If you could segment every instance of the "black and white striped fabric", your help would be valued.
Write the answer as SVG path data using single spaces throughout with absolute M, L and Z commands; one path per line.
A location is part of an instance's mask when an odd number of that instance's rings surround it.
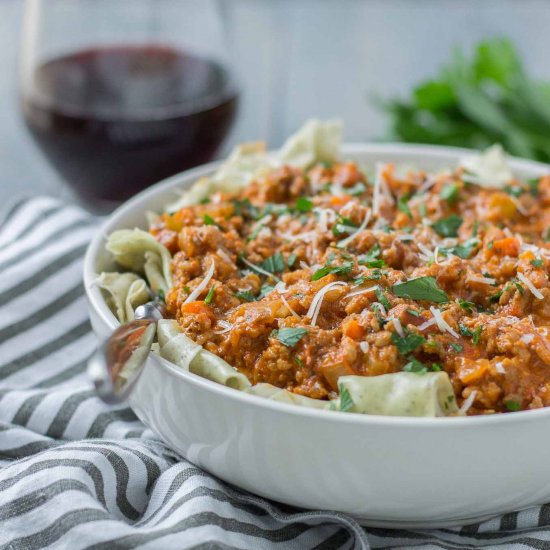
M 81 275 L 82 259 L 87 243 L 97 227 L 97 220 L 75 206 L 66 206 L 53 199 L 44 197 L 21 201 L 8 210 L 0 226 L 0 549 L 69 548 L 111 549 L 116 548 L 172 549 L 193 548 L 282 549 L 433 548 L 550 548 L 550 505 L 508 515 L 466 528 L 429 531 L 363 529 L 351 518 L 335 512 L 303 511 L 276 504 L 242 492 L 209 475 L 173 453 L 136 419 L 127 407 L 107 407 L 96 398 L 85 373 L 86 361 L 96 345 L 88 321 Z

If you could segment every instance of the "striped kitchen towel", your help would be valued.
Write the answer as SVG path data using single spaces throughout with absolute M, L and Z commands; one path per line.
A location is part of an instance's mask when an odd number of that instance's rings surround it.
M 284 549 L 427 548 L 550 548 L 550 506 L 537 507 L 464 528 L 423 531 L 363 529 L 349 516 L 331 511 L 301 511 L 242 492 L 204 472 L 171 451 L 137 420 L 126 406 L 108 407 L 96 398 L 85 373 L 86 361 L 96 345 L 88 320 L 81 275 L 82 261 L 87 244 L 99 221 L 77 207 L 64 205 L 53 199 L 44 197 L 20 201 L 7 211 L 0 226 L 0 549 L 69 548 L 160 548 L 164 550 L 190 548 Z

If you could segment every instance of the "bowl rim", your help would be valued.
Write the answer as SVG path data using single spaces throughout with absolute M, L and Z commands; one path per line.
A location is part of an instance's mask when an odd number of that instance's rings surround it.
M 303 407 L 289 403 L 279 402 L 222 385 L 179 368 L 161 357 L 151 353 L 150 357 L 171 376 L 198 386 L 207 391 L 212 391 L 220 396 L 246 403 L 252 406 L 267 408 L 280 413 L 340 423 L 392 427 L 441 428 L 461 428 L 465 426 L 498 425 L 518 422 L 533 421 L 550 417 L 550 407 L 504 414 L 454 417 L 408 417 L 373 415 L 354 413 L 334 414 L 335 411 Z M 149 187 L 122 204 L 103 221 L 87 248 L 83 266 L 83 277 L 85 290 L 90 307 L 101 321 L 111 329 L 115 328 L 118 322 L 110 310 L 94 282 L 97 277 L 95 265 L 99 253 L 104 245 L 106 237 L 113 227 L 135 209 L 138 204 L 145 203 L 157 194 L 207 175 L 217 168 L 224 161 L 218 160 L 176 174 Z M 479 153 L 479 151 L 465 148 L 434 145 L 394 143 L 364 143 L 347 143 L 342 146 L 342 156 L 367 153 L 374 154 L 383 154 L 425 156 L 433 160 L 453 156 L 457 157 Z M 509 156 L 510 164 L 515 171 L 550 173 L 550 166 L 540 162 Z

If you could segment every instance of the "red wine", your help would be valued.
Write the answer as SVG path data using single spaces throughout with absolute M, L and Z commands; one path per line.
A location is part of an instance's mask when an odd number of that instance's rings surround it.
M 228 71 L 218 63 L 163 46 L 119 46 L 85 50 L 51 60 L 36 69 L 29 91 L 23 98 L 23 110 L 27 127 L 48 158 L 67 182 L 90 204 L 122 201 L 147 186 L 187 168 L 206 162 L 213 157 L 234 120 L 237 107 L 237 95 Z

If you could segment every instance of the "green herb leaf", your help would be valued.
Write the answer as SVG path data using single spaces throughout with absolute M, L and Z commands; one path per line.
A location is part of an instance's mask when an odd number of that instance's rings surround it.
M 450 344 L 453 349 L 458 353 L 462 352 L 463 350 L 463 346 L 460 344 L 453 342 Z
M 256 300 L 256 298 L 252 292 L 251 290 L 246 290 L 244 291 L 240 291 L 236 292 L 235 296 L 238 298 L 247 302 L 252 302 Z
M 380 303 L 384 308 L 389 309 L 392 307 L 390 302 L 385 295 L 383 291 L 380 287 L 377 287 L 375 291 L 377 298 Z
M 392 292 L 399 297 L 409 298 L 415 300 L 424 300 L 438 303 L 447 302 L 449 299 L 448 295 L 442 290 L 438 286 L 435 278 L 430 276 L 426 276 L 410 280 L 406 282 L 398 284 L 392 286 Z
M 364 183 L 360 182 L 359 182 L 354 185 L 354 186 L 345 189 L 346 193 L 352 196 L 357 196 L 362 194 L 366 191 L 366 187 Z
M 461 217 L 454 214 L 451 214 L 450 216 L 441 219 L 433 223 L 431 226 L 440 236 L 445 237 L 458 237 L 458 230 L 464 221 Z
M 303 368 L 304 364 L 300 357 L 296 356 L 294 358 L 294 362 L 301 368 Z
M 280 252 L 276 252 L 275 254 L 269 257 L 260 263 L 259 267 L 273 274 L 282 272 L 285 268 L 284 258 Z
M 305 197 L 299 197 L 296 202 L 295 207 L 297 211 L 305 213 L 311 211 L 313 207 L 313 203 L 309 198 Z
M 408 363 L 401 369 L 405 372 L 410 372 L 418 374 L 424 374 L 428 371 L 428 367 L 423 363 L 415 358 L 410 357 Z
M 358 263 L 361 265 L 366 265 L 370 262 L 374 261 L 380 257 L 381 253 L 381 248 L 379 243 L 376 243 L 367 253 L 362 255 L 358 256 Z
M 339 404 L 340 402 L 339 410 L 343 412 L 349 412 L 353 408 L 354 404 L 353 400 L 349 392 L 345 386 L 339 384 L 339 391 L 340 395 Z
M 518 402 L 514 400 L 506 400 L 504 403 L 508 411 L 520 411 L 521 409 L 521 404 Z
M 414 316 L 414 317 L 418 317 L 420 316 L 420 312 L 417 311 L 412 309 L 406 309 L 406 312 Z
M 440 252 L 445 253 L 449 253 L 464 259 L 470 258 L 472 252 L 479 244 L 478 239 L 473 238 L 466 240 L 463 244 L 459 244 L 453 247 L 447 248 L 440 248 Z
M 343 275 L 348 275 L 351 273 L 353 264 L 350 262 L 346 262 L 341 265 L 336 265 L 334 266 L 330 265 L 326 265 L 318 270 L 312 275 L 311 280 L 314 281 L 318 280 L 330 274 Z
M 271 292 L 273 291 L 274 287 L 273 285 L 263 284 L 260 289 L 258 300 L 261 300 Z
M 473 313 L 474 309 L 476 306 L 474 302 L 464 300 L 460 298 L 457 301 L 458 305 L 463 309 L 469 313 Z
M 480 336 L 483 328 L 481 325 L 477 327 L 476 328 L 473 333 L 472 339 L 472 343 L 476 346 L 479 342 Z
M 532 178 L 526 181 L 529 187 L 530 192 L 533 197 L 538 197 L 539 178 Z
M 402 355 L 407 355 L 414 351 L 427 340 L 421 335 L 409 332 L 406 332 L 404 337 L 399 336 L 397 333 L 393 332 L 391 336 L 391 340 L 393 344 L 397 347 L 398 352 Z
M 440 197 L 447 202 L 451 206 L 457 202 L 459 197 L 459 186 L 455 183 L 450 183 L 445 185 L 442 189 L 440 193 Z
M 215 289 L 214 285 L 212 285 L 204 300 L 204 301 L 206 304 L 210 304 L 212 301 L 214 297 L 215 293 Z
M 459 331 L 463 336 L 471 337 L 474 333 L 467 327 L 463 324 L 462 323 L 458 323 Z
M 541 259 L 534 259 L 530 261 L 531 265 L 532 265 L 536 267 L 543 267 L 544 263 L 545 262 Z
M 223 228 L 217 223 L 215 221 L 210 215 L 206 214 L 204 214 L 203 219 L 205 225 L 213 225 L 221 229 Z
M 294 265 L 296 261 L 297 257 L 295 253 L 290 253 L 287 259 L 287 264 L 289 268 L 292 268 Z
M 398 199 L 397 203 L 397 207 L 401 212 L 405 213 L 408 217 L 412 219 L 412 213 L 408 205 L 408 202 L 410 198 L 409 194 L 405 194 L 407 195 L 403 195 Z
M 284 345 L 287 347 L 292 348 L 300 341 L 300 339 L 308 333 L 307 329 L 296 327 L 291 327 L 289 328 L 282 328 L 278 330 L 273 331 L 272 335 Z

